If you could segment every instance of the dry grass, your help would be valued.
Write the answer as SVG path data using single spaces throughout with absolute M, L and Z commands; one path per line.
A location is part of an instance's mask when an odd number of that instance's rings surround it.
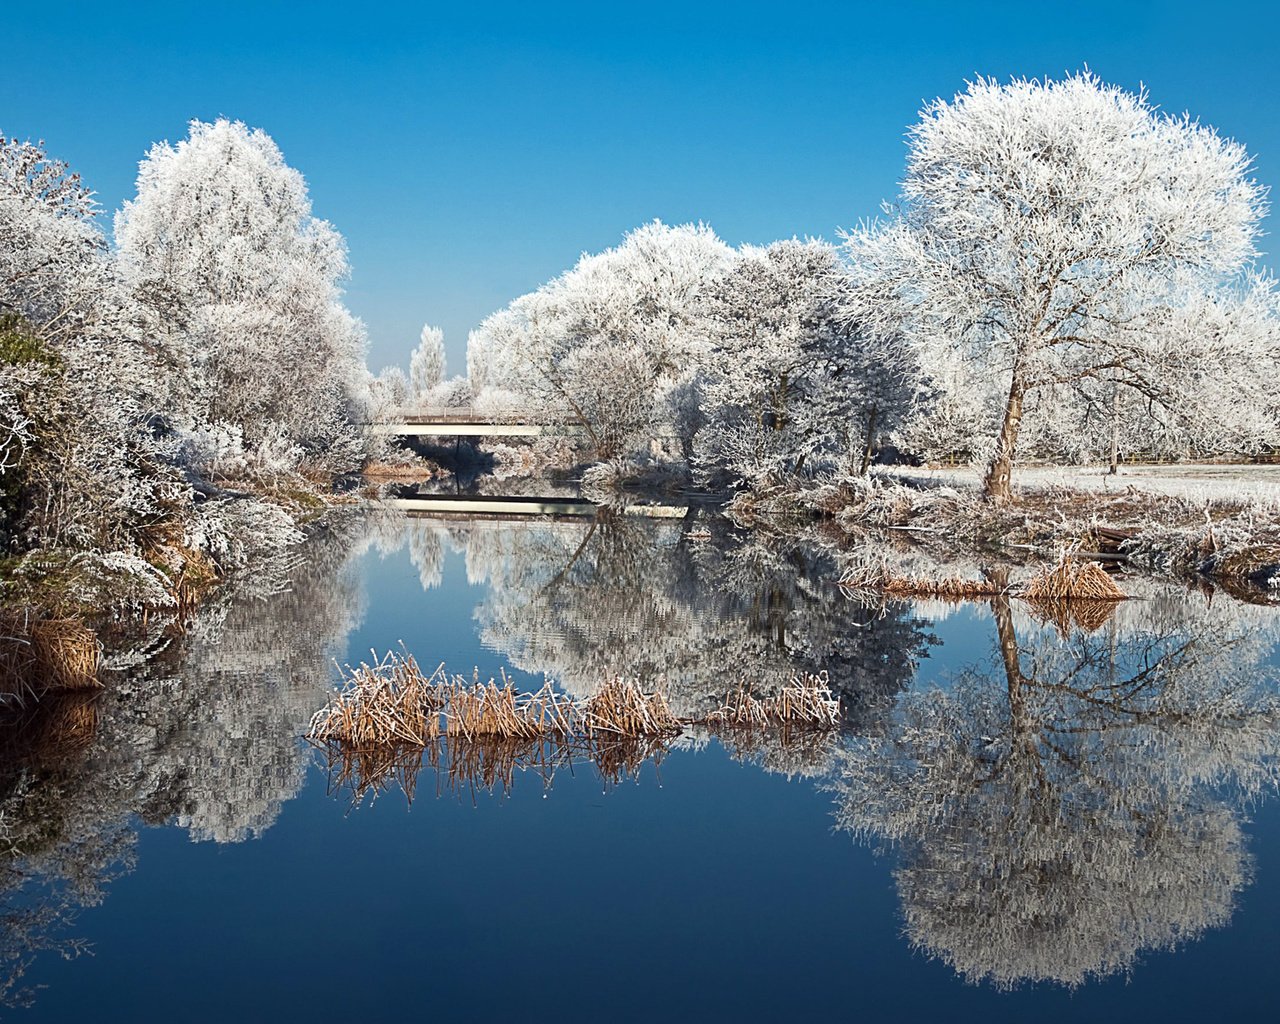
M 601 733 L 635 737 L 678 732 L 682 723 L 671 711 L 662 691 L 646 693 L 635 683 L 616 678 L 606 682 L 599 691 L 582 705 L 581 728 L 589 737 Z
M 831 695 L 827 673 L 793 675 L 790 681 L 775 695 L 758 699 L 744 686 L 727 694 L 721 707 L 704 718 L 703 724 L 719 729 L 735 727 L 758 728 L 798 724 L 826 729 L 834 729 L 839 723 L 839 701 Z
M 1078 561 L 1069 553 L 1064 553 L 1055 565 L 1046 566 L 1026 584 L 1019 595 L 1030 602 L 1055 602 L 1070 601 L 1111 602 L 1127 599 L 1127 595 L 1119 588 L 1099 563 L 1094 561 Z
M 974 600 L 998 595 L 1003 589 L 993 581 L 958 577 L 929 577 L 897 575 L 884 566 L 861 565 L 847 568 L 838 581 L 840 586 L 850 590 L 872 590 L 896 597 L 927 597 L 945 600 Z
M 22 703 L 29 699 L 36 699 L 51 691 L 99 688 L 98 673 L 101 657 L 101 647 L 94 633 L 79 622 L 67 619 L 46 618 L 31 609 L 8 609 L 0 612 L 0 700 L 7 698 Z
M 830 692 L 826 675 L 795 676 L 776 696 L 757 697 L 744 686 L 728 693 L 721 708 L 699 719 L 683 719 L 675 715 L 661 690 L 647 691 L 636 682 L 614 677 L 589 698 L 577 701 L 547 685 L 535 692 L 518 692 L 507 678 L 483 684 L 445 673 L 443 665 L 427 675 L 406 652 L 345 670 L 345 685 L 311 720 L 306 737 L 327 754 L 332 788 L 351 791 L 355 803 L 397 784 L 412 801 L 421 767 L 431 765 L 442 788 L 457 792 L 509 790 L 517 772 L 535 772 L 548 787 L 556 772 L 589 762 L 608 785 L 636 776 L 645 763 L 658 763 L 671 741 L 686 725 L 703 724 L 722 732 L 785 728 L 796 732 L 832 730 L 839 724 L 839 702 Z

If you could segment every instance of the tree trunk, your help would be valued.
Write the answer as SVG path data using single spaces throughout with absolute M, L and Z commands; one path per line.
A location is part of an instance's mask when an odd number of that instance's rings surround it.
M 1003 421 L 996 447 L 984 481 L 984 494 L 988 499 L 998 502 L 1008 501 L 1011 497 L 1011 476 L 1023 411 L 1025 392 L 1025 385 L 1020 368 L 1015 365 Z
M 1108 475 L 1116 475 L 1118 471 L 1119 425 L 1119 387 L 1113 380 L 1113 388 L 1111 417 L 1112 421 L 1111 444 Z
M 871 462 L 874 439 L 874 434 L 878 412 L 877 407 L 873 405 L 870 409 L 868 417 L 868 422 L 859 475 L 864 477 L 867 473 Z

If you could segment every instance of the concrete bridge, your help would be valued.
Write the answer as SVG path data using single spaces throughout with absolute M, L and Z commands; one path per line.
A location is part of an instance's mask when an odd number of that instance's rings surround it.
M 516 414 L 505 416 L 478 413 L 468 407 L 433 410 L 395 410 L 383 421 L 369 425 L 369 430 L 376 434 L 395 436 L 441 436 L 454 437 L 467 436 L 518 437 L 552 435 L 573 435 L 585 433 L 585 429 L 579 420 L 556 420 L 549 418 Z

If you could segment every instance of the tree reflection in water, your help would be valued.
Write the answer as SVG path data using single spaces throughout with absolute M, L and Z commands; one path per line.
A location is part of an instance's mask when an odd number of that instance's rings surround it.
M 16 1004 L 31 998 L 21 979 L 32 958 L 42 949 L 74 954 L 82 945 L 70 936 L 76 910 L 98 903 L 108 880 L 132 868 L 137 823 L 177 825 L 197 841 L 236 842 L 262 835 L 301 786 L 310 756 L 298 737 L 332 686 L 332 658 L 341 654 L 362 607 L 358 586 L 344 568 L 366 534 L 359 518 L 337 520 L 308 544 L 305 562 L 265 568 L 202 609 L 182 634 L 153 621 L 152 635 L 108 654 L 111 682 L 102 694 L 42 702 L 25 721 L 11 721 L 0 737 L 0 997 Z
M 772 539 L 766 545 L 736 534 L 721 520 L 654 523 L 614 516 L 587 524 L 481 525 L 457 539 L 465 551 L 470 579 L 490 584 L 478 613 L 483 641 L 524 672 L 551 677 L 575 696 L 588 696 L 606 679 L 618 673 L 664 686 L 676 715 L 698 718 L 715 706 L 744 679 L 766 692 L 783 685 L 793 672 L 827 672 L 853 729 L 869 729 L 913 676 L 932 639 L 925 622 L 900 606 L 867 608 L 845 598 L 833 581 L 838 574 L 831 556 L 809 545 Z
M 884 736 L 851 741 L 841 753 L 836 782 L 838 825 L 856 836 L 898 845 L 897 882 L 907 934 L 914 945 L 941 958 L 968 980 L 1006 987 L 1047 980 L 1069 986 L 1130 968 L 1142 950 L 1169 949 L 1227 921 L 1251 869 L 1240 825 L 1242 805 L 1275 785 L 1279 705 L 1261 665 L 1274 640 L 1237 619 L 1237 609 L 1223 602 L 1170 628 L 1170 602 L 1156 600 L 1148 623 L 1138 614 L 1120 628 L 1070 632 L 1065 638 L 1021 618 L 1005 596 L 991 601 L 998 655 L 996 672 L 966 672 L 951 689 L 913 690 L 898 702 Z
M 866 607 L 838 592 L 836 563 L 818 545 L 742 536 L 714 518 L 650 523 L 605 515 L 593 522 L 461 523 L 372 516 L 337 521 L 310 542 L 301 563 L 264 572 L 202 610 L 182 635 L 163 632 L 110 656 L 116 679 L 98 699 L 52 702 L 0 733 L 0 997 L 21 1001 L 22 972 L 41 949 L 75 953 L 73 913 L 101 898 L 107 880 L 130 867 L 137 822 L 180 826 L 195 840 L 234 842 L 262 835 L 301 787 L 311 753 L 299 738 L 333 686 L 331 658 L 341 657 L 364 602 L 351 560 L 367 548 L 409 552 L 425 590 L 442 583 L 446 550 L 463 552 L 469 581 L 488 585 L 476 614 L 484 643 L 524 672 L 549 676 L 583 698 L 612 673 L 663 683 L 678 715 L 703 715 L 743 680 L 766 693 L 796 672 L 827 672 L 846 716 L 839 735 L 687 732 L 672 745 L 694 749 L 713 740 L 770 771 L 822 780 L 839 790 L 838 824 L 861 838 L 900 846 L 897 878 L 908 935 L 974 981 L 1054 980 L 1068 985 L 1130 967 L 1142 949 L 1166 948 L 1225 922 L 1249 874 L 1239 808 L 1275 781 L 1277 706 L 1261 667 L 1275 640 L 1269 611 L 1218 600 L 1204 607 L 1172 587 L 1154 586 L 1103 624 L 1090 614 L 1042 625 L 1033 610 L 994 600 L 995 672 L 966 672 L 948 689 L 913 688 L 937 609 L 904 605 Z M 520 770 L 548 780 L 565 752 L 472 749 L 428 753 L 440 791 L 504 790 Z M 417 750 L 395 763 L 334 765 L 343 786 L 397 782 L 412 794 L 423 759 Z M 593 761 L 606 784 L 632 776 L 658 750 L 619 749 Z

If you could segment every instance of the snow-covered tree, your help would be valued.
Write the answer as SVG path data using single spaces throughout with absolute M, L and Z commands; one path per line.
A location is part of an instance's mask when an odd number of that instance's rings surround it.
M 903 347 L 891 347 L 884 336 L 864 333 L 845 313 L 846 279 L 835 248 L 825 242 L 792 240 L 761 247 L 742 246 L 730 271 L 711 285 L 699 308 L 710 344 L 706 374 L 699 387 L 702 417 L 694 453 L 705 467 L 724 467 L 746 480 L 757 480 L 827 456 L 846 460 L 854 451 L 869 452 L 875 433 L 890 429 L 911 398 Z
M 443 382 L 446 368 L 446 358 L 443 333 L 440 328 L 427 324 L 422 329 L 419 346 L 412 353 L 410 363 L 410 379 L 414 399 L 421 403 L 427 403 L 429 394 Z
M 118 250 L 137 287 L 162 291 L 172 299 L 167 314 L 187 323 L 190 362 L 199 385 L 195 418 L 229 422 L 239 427 L 252 451 L 268 433 L 284 429 L 313 463 L 340 468 L 358 457 L 358 439 L 350 421 L 363 367 L 364 329 L 341 303 L 340 283 L 347 274 L 346 245 L 329 223 L 314 218 L 303 175 L 286 165 L 276 144 L 264 133 L 222 118 L 211 124 L 193 121 L 186 141 L 156 144 L 140 166 L 137 195 L 117 214 L 115 228 Z
M 692 431 L 678 422 L 684 392 L 705 361 L 707 342 L 696 320 L 697 299 L 730 264 L 732 250 L 703 225 L 668 226 L 656 221 L 629 233 L 620 246 L 596 255 L 584 255 L 573 269 L 486 319 L 469 339 L 469 373 L 479 399 L 483 389 L 496 388 L 515 396 L 528 409 L 581 419 L 599 456 L 687 448 Z
M 122 284 L 94 218 L 92 195 L 63 163 L 50 159 L 39 145 L 0 137 L 0 465 L 4 465 L 0 532 L 8 543 L 97 547 L 127 546 L 129 530 L 162 517 L 174 500 L 173 481 L 164 479 L 165 443 L 146 425 L 149 414 L 172 400 L 173 377 L 167 373 L 153 313 Z
M 1265 190 L 1250 178 L 1251 162 L 1244 148 L 1189 118 L 1158 113 L 1145 98 L 1103 83 L 1087 72 L 1058 81 L 978 79 L 952 101 L 929 104 L 912 132 L 901 214 L 888 223 L 852 232 L 846 246 L 860 299 L 854 314 L 868 328 L 904 337 L 917 348 L 923 367 L 963 365 L 968 380 L 995 379 L 999 384 L 999 424 L 985 482 L 986 493 L 999 500 L 1009 497 L 1011 472 L 1029 399 L 1041 390 L 1093 380 L 1131 390 L 1171 411 L 1197 406 L 1192 418 L 1213 412 L 1202 393 L 1185 390 L 1186 376 L 1172 361 L 1195 362 L 1202 372 L 1255 393 L 1258 385 L 1244 382 L 1258 367 L 1238 362 L 1239 349 L 1190 319 L 1172 315 L 1190 294 L 1201 294 L 1244 270 L 1254 258 Z

